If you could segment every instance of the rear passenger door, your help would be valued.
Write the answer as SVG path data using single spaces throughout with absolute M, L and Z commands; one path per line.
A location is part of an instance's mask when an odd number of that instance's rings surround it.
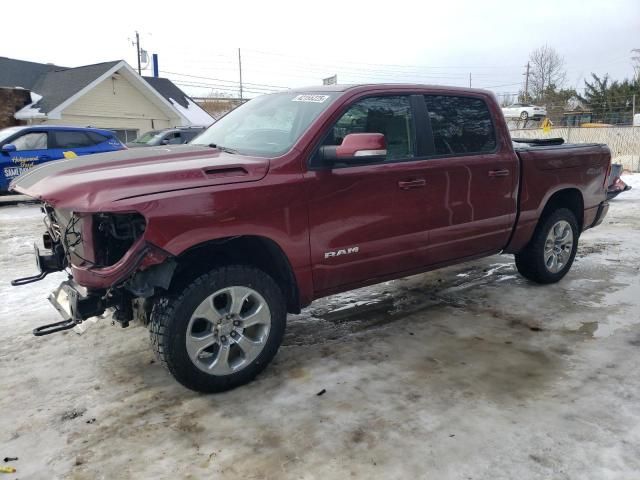
M 78 156 L 101 152 L 99 145 L 100 141 L 96 138 L 92 138 L 87 131 L 75 130 L 63 130 L 55 129 L 50 132 L 52 139 L 52 150 L 58 158 Z
M 505 246 L 508 240 L 516 210 L 515 185 L 517 181 L 518 167 L 517 159 L 512 150 L 506 147 L 506 142 L 499 142 L 499 137 L 489 108 L 483 97 L 468 95 L 424 95 L 427 109 L 426 129 L 433 153 L 425 163 L 427 184 L 426 193 L 426 228 L 429 238 L 427 257 L 428 263 L 432 265 L 500 250 Z

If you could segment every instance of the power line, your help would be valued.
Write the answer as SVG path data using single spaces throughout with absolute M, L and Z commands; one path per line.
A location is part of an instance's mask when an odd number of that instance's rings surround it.
M 405 68 L 414 69 L 447 69 L 451 68 L 460 69 L 470 69 L 485 68 L 489 69 L 504 68 L 519 68 L 519 66 L 512 66 L 502 65 L 498 66 L 478 65 L 475 66 L 471 65 L 451 65 L 445 66 L 423 65 L 395 64 L 370 63 L 364 62 L 352 61 L 343 61 L 335 62 L 332 66 L 341 63 L 376 66 L 379 67 Z M 305 57 L 271 52 L 266 52 L 257 50 L 247 49 L 248 51 L 264 55 L 275 56 L 287 58 L 295 58 L 305 60 Z M 328 65 L 316 62 L 315 62 L 316 65 Z
M 388 70 L 379 70 L 356 68 L 343 67 L 336 65 L 325 68 L 321 67 L 306 66 L 301 64 L 287 64 L 285 69 L 290 70 L 308 72 L 317 72 L 321 74 L 325 74 L 330 71 L 337 71 L 348 76 L 365 77 L 396 78 L 400 76 L 405 77 L 421 78 L 440 79 L 449 79 L 464 80 L 468 79 L 468 73 L 428 72 L 424 73 L 416 72 L 407 72 Z M 252 61 L 248 63 L 252 68 L 273 70 L 273 63 L 264 64 L 260 61 Z M 487 75 L 490 77 L 498 77 L 493 75 Z
M 231 83 L 237 85 L 238 85 L 238 81 L 234 80 L 228 80 L 202 76 L 178 73 L 177 72 L 161 71 L 161 73 L 172 75 L 180 76 L 199 79 L 207 80 L 211 80 L 219 82 Z M 269 87 L 286 89 L 291 87 L 287 87 L 279 85 L 272 85 L 259 83 L 255 83 L 243 82 L 243 85 L 246 85 L 262 87 Z
M 501 85 L 483 86 L 477 88 L 481 88 L 488 89 L 491 88 L 498 88 L 502 87 L 509 86 L 521 85 L 521 81 L 517 83 L 505 84 Z
M 237 92 L 240 90 L 229 85 L 225 85 L 210 83 L 203 83 L 187 82 L 175 81 L 174 84 L 188 87 L 203 88 L 214 89 L 224 91 L 228 91 Z M 244 91 L 251 93 L 263 94 L 272 93 L 276 93 L 278 90 L 260 90 L 256 88 L 245 88 Z

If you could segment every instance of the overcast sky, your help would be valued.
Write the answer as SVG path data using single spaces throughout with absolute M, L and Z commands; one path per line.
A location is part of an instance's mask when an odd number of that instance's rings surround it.
M 529 52 L 545 43 L 555 48 L 566 61 L 567 86 L 582 88 L 584 75 L 594 72 L 618 79 L 632 77 L 631 49 L 640 47 L 640 0 L 570 0 L 498 1 L 448 0 L 443 2 L 411 1 L 258 1 L 147 2 L 114 0 L 99 3 L 82 1 L 28 1 L 28 15 L 24 15 L 26 3 L 12 2 L 4 6 L 0 56 L 73 66 L 123 59 L 136 66 L 135 48 L 130 43 L 138 29 L 143 49 L 159 54 L 161 75 L 178 82 L 188 93 L 197 96 L 217 91 L 237 94 L 238 68 L 237 47 L 241 47 L 245 94 L 251 96 L 278 88 L 321 84 L 321 78 L 336 74 L 340 83 L 386 82 L 409 82 L 468 85 L 470 72 L 473 87 L 486 87 L 498 93 L 519 91 Z

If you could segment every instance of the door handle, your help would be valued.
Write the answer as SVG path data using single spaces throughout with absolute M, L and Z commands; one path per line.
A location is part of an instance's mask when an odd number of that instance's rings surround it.
M 414 180 L 399 181 L 398 183 L 398 187 L 403 190 L 407 190 L 417 188 L 421 188 L 426 186 L 426 180 L 424 179 L 416 179 Z
M 51 156 L 47 155 L 40 155 L 39 159 L 42 160 L 51 160 L 52 158 Z
M 503 169 L 501 170 L 491 170 L 488 172 L 488 176 L 491 177 L 505 177 L 509 175 L 510 171 L 507 169 Z

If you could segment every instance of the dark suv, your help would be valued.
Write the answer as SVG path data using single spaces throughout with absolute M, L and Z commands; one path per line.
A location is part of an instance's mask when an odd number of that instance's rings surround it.
M 180 127 L 161 130 L 153 130 L 145 133 L 133 141 L 126 144 L 130 148 L 144 147 L 164 145 L 174 145 L 187 143 L 205 130 L 205 127 Z

